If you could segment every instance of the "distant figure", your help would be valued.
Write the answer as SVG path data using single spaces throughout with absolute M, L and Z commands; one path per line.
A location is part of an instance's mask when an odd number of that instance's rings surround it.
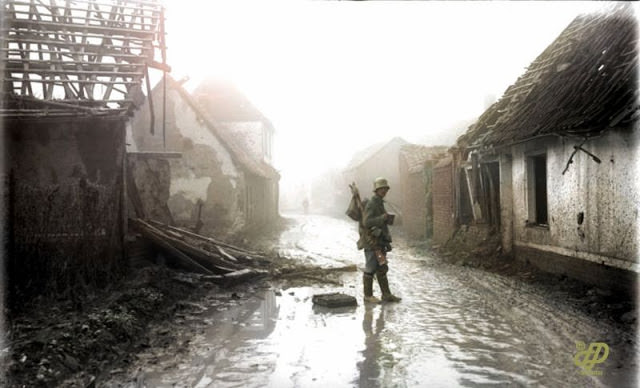
M 364 208 L 363 221 L 363 227 L 361 238 L 366 260 L 365 268 L 363 277 L 364 293 L 364 298 L 365 302 L 374 303 L 378 303 L 381 301 L 373 295 L 373 277 L 376 276 L 382 293 L 382 301 L 389 302 L 399 302 L 401 298 L 394 296 L 390 290 L 387 276 L 388 268 L 386 257 L 387 252 L 391 251 L 391 237 L 388 226 L 393 224 L 394 215 L 386 212 L 383 199 L 386 195 L 390 188 L 385 178 L 380 177 L 375 179 L 374 184 L 374 190 L 375 195 L 367 202 Z
M 304 214 L 308 214 L 309 206 L 309 202 L 307 198 L 306 197 L 303 201 L 303 206 Z

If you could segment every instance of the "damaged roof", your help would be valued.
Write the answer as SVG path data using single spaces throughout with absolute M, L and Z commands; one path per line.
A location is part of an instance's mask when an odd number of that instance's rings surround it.
M 632 8 L 627 5 L 617 5 L 605 13 L 580 15 L 538 56 L 519 79 L 506 90 L 501 99 L 489 107 L 458 141 L 456 145 L 463 147 L 503 145 L 543 135 L 554 134 L 565 136 L 594 136 L 613 127 L 631 128 L 639 113 L 637 78 L 638 63 L 637 38 L 637 22 Z
M 207 78 L 196 87 L 193 93 L 194 98 L 201 104 L 207 108 L 210 115 L 218 122 L 229 122 L 260 121 L 265 123 L 272 127 L 271 123 L 233 83 L 227 80 L 214 78 Z
M 412 144 L 408 144 L 401 147 L 400 152 L 400 156 L 406 161 L 408 168 L 408 172 L 412 173 L 423 171 L 425 162 L 429 160 L 437 160 L 444 156 L 448 148 L 445 146 L 428 146 Z
M 356 153 L 348 164 L 344 171 L 352 170 L 357 168 L 364 163 L 373 157 L 379 152 L 385 148 L 392 145 L 396 145 L 402 146 L 408 144 L 408 142 L 400 137 L 396 137 L 386 142 L 382 142 L 374 144 Z
M 247 169 L 251 173 L 258 176 L 270 179 L 279 179 L 280 175 L 274 167 L 263 161 L 254 159 L 236 139 L 233 133 L 232 133 L 222 125 L 216 125 L 213 119 L 188 92 L 182 87 L 181 83 L 176 81 L 171 77 L 167 75 L 167 85 L 175 89 L 194 111 L 212 133 L 222 141 L 229 150 L 236 161 Z M 156 87 L 162 86 L 160 82 Z
M 164 59 L 164 9 L 161 0 L 106 0 L 76 1 L 60 0 L 38 1 L 4 0 L 0 6 L 2 18 L 0 33 L 0 73 L 2 77 L 2 87 L 0 91 L 0 118 L 18 119 L 87 116 L 116 116 L 126 118 L 144 98 L 142 91 L 142 81 L 146 76 L 146 67 L 155 67 L 169 72 L 170 67 L 154 60 L 157 51 Z

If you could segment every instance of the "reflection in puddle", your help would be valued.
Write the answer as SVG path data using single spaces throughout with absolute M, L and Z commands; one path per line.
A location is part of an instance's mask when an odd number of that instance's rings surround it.
M 365 305 L 364 310 L 364 316 L 362 320 L 362 327 L 364 334 L 364 341 L 365 347 L 362 352 L 364 359 L 358 362 L 357 365 L 359 372 L 359 378 L 358 382 L 360 387 L 365 387 L 380 386 L 379 382 L 380 370 L 378 362 L 378 355 L 381 354 L 380 334 L 384 326 L 384 309 L 378 309 L 370 305 Z M 377 310 L 377 316 L 374 321 L 374 314 Z
M 353 366 L 357 361 L 359 346 L 355 338 L 363 338 L 358 322 L 355 318 L 354 309 L 342 309 L 332 312 L 322 312 L 322 309 L 313 309 L 311 299 L 313 294 L 327 291 L 305 287 L 287 290 L 295 295 L 283 294 L 281 309 L 286 312 L 271 338 L 271 343 L 279 354 L 273 373 L 268 380 L 268 386 L 277 387 L 308 387 L 345 386 L 345 382 L 353 381 L 357 376 Z
M 175 368 L 147 374 L 145 380 L 149 386 L 212 387 L 405 387 L 425 386 L 438 387 L 491 385 L 496 386 L 561 386 L 576 380 L 575 364 L 570 363 L 574 348 L 552 338 L 552 332 L 536 326 L 535 319 L 496 309 L 486 292 L 466 285 L 455 268 L 432 266 L 428 259 L 418 260 L 399 247 L 390 258 L 390 280 L 392 287 L 404 299 L 401 303 L 372 306 L 366 305 L 337 310 L 314 308 L 311 299 L 315 293 L 342 292 L 356 297 L 359 303 L 362 299 L 360 273 L 343 273 L 344 287 L 308 288 L 290 288 L 276 294 L 271 289 L 225 310 L 214 306 L 199 315 L 197 322 L 205 321 L 199 336 L 193 340 L 189 359 L 180 359 Z M 361 252 L 355 250 L 355 242 L 351 240 L 352 224 L 335 221 L 322 229 L 323 220 L 309 216 L 297 219 L 298 225 L 292 228 L 280 243 L 292 252 L 296 250 L 300 258 L 309 257 L 323 265 L 362 264 Z M 548 338 L 532 338 L 530 332 L 549 334 Z M 331 262 L 326 258 L 330 253 L 341 260 Z M 560 355 L 554 366 L 550 354 Z

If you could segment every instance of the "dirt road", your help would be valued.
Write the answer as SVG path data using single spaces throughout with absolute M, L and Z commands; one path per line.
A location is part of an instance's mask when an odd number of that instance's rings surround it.
M 192 387 L 419 387 L 490 386 L 598 386 L 636 387 L 635 333 L 625 331 L 605 317 L 597 319 L 573 308 L 570 297 L 559 299 L 539 287 L 473 268 L 451 265 L 417 252 L 398 240 L 390 257 L 390 280 L 392 291 L 403 298 L 401 303 L 370 306 L 362 304 L 361 273 L 347 273 L 337 276 L 342 285 L 320 284 L 292 287 L 292 283 L 266 284 L 246 290 L 230 290 L 228 295 L 213 295 L 178 318 L 175 327 L 154 329 L 179 331 L 178 346 L 152 347 L 139 354 L 130 371 L 115 371 L 105 386 Z M 357 236 L 356 225 L 350 221 L 315 215 L 293 215 L 291 225 L 281 236 L 277 244 L 282 255 L 292 259 L 324 265 L 364 264 L 363 254 L 354 247 Z M 313 308 L 311 295 L 325 292 L 343 292 L 357 297 L 359 306 L 340 310 Z M 592 369 L 574 362 L 579 340 L 588 345 L 597 342 L 608 344 L 609 354 L 593 355 Z

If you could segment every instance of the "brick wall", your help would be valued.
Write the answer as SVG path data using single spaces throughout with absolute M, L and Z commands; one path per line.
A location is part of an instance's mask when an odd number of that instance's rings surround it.
M 403 226 L 406 233 L 409 238 L 420 239 L 425 238 L 426 232 L 426 205 L 425 184 L 423 170 L 401 177 L 406 180 L 405 189 L 403 193 Z
M 634 293 L 637 288 L 637 274 L 634 272 L 603 265 L 572 257 L 566 256 L 529 247 L 515 245 L 514 249 L 517 260 L 528 262 L 544 271 L 556 274 L 563 274 L 567 276 L 601 288 L 608 289 L 629 295 Z
M 454 231 L 455 225 L 453 214 L 454 214 L 454 196 L 453 173 L 452 163 L 438 164 L 433 170 L 432 190 L 433 200 L 433 220 L 434 225 L 433 236 L 433 240 L 434 244 L 441 244 L 446 242 L 452 235 Z

